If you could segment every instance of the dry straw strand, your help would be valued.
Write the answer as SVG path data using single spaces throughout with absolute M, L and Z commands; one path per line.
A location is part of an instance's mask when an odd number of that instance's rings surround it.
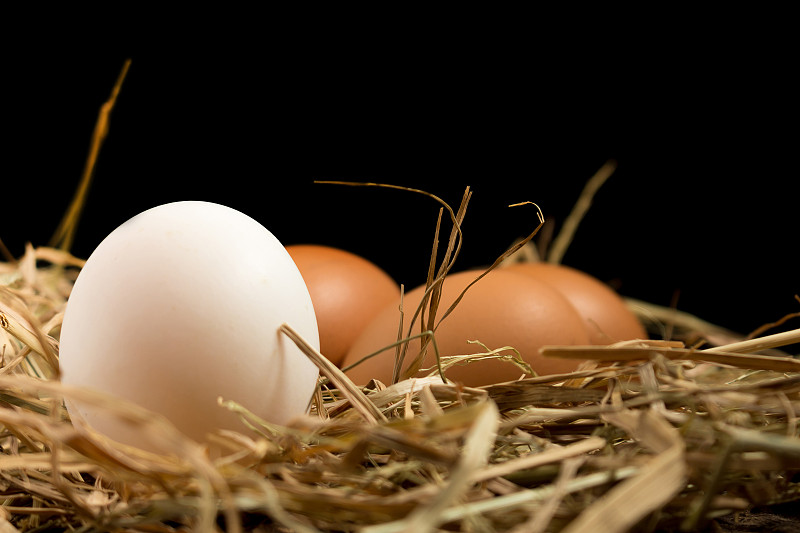
M 74 197 L 62 220 L 51 239 L 50 246 L 59 248 L 66 251 L 71 248 L 77 226 L 94 172 L 95 166 L 102 146 L 108 134 L 111 113 L 115 105 L 131 63 L 130 59 L 125 61 L 109 98 L 101 107 L 95 127 L 83 173 Z
M 617 164 L 615 160 L 609 160 L 588 180 L 583 189 L 571 212 L 565 220 L 562 228 L 554 240 L 547 255 L 547 262 L 556 264 L 560 263 L 576 232 L 581 221 L 590 208 L 593 199 L 598 190 L 616 170 Z

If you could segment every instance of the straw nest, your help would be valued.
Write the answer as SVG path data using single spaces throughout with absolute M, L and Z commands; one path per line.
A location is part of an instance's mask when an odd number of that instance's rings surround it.
M 254 418 L 245 407 L 221 400 L 219 407 L 240 413 L 242 432 L 221 432 L 213 438 L 227 452 L 212 459 L 201 445 L 182 436 L 169 423 L 120 400 L 60 385 L 58 378 L 58 333 L 70 289 L 83 261 L 55 248 L 29 246 L 22 258 L 0 264 L 0 530 L 157 531 L 344 531 L 357 530 L 381 533 L 400 531 L 693 531 L 726 514 L 799 498 L 800 445 L 797 417 L 800 407 L 800 362 L 775 348 L 798 342 L 798 330 L 746 340 L 732 340 L 731 334 L 691 317 L 634 301 L 633 305 L 650 324 L 670 325 L 675 340 L 649 340 L 604 347 L 549 347 L 543 354 L 592 360 L 572 374 L 530 378 L 478 388 L 443 382 L 436 367 L 428 377 L 358 388 L 287 325 L 282 330 L 319 366 L 322 376 L 309 414 L 284 428 Z M 95 403 L 169 444 L 175 454 L 157 455 L 106 440 L 103 436 L 76 431 L 63 406 L 65 396 Z M 725 344 L 698 350 L 679 340 L 702 338 Z
M 58 338 L 66 301 L 83 261 L 58 248 L 29 246 L 22 257 L 0 262 L 0 533 L 19 531 L 362 531 L 372 533 L 455 531 L 567 532 L 694 531 L 719 524 L 718 520 L 762 506 L 800 499 L 798 416 L 800 409 L 800 361 L 777 349 L 800 341 L 800 329 L 746 340 L 692 316 L 640 302 L 630 302 L 658 339 L 609 346 L 544 348 L 543 355 L 589 359 L 577 372 L 470 388 L 442 381 L 439 368 L 432 368 L 429 377 L 358 387 L 286 325 L 281 329 L 320 367 L 321 377 L 309 414 L 281 428 L 254 417 L 245 407 L 220 398 L 219 408 L 235 410 L 242 418 L 241 432 L 225 431 L 212 436 L 222 455 L 211 457 L 202 445 L 183 436 L 167 421 L 130 404 L 89 391 L 65 387 L 58 380 Z M 160 455 L 119 444 L 74 428 L 64 407 L 65 397 L 93 403 L 139 427 L 174 453 Z M 454 226 L 439 270 L 430 265 L 431 303 L 460 246 L 460 226 L 469 196 L 467 192 L 457 212 L 444 205 Z M 532 238 L 536 231 L 493 264 L 508 260 Z M 438 313 L 428 303 L 428 325 Z M 65 224 L 67 242 L 75 225 Z

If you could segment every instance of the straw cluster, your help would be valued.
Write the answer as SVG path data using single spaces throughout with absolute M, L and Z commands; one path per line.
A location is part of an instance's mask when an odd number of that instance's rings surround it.
M 319 366 L 323 375 L 309 415 L 284 428 L 257 419 L 244 407 L 220 399 L 220 407 L 241 413 L 242 432 L 222 432 L 213 438 L 226 453 L 211 459 L 202 446 L 183 437 L 166 421 L 118 400 L 62 386 L 58 381 L 58 333 L 69 290 L 82 261 L 62 251 L 29 247 L 21 259 L 0 264 L 0 532 L 50 530 L 107 531 L 364 531 L 375 533 L 414 531 L 694 531 L 718 517 L 755 506 L 800 499 L 800 445 L 797 415 L 800 410 L 800 362 L 775 349 L 798 341 L 798 331 L 702 350 L 688 348 L 680 341 L 648 341 L 608 347 L 550 347 L 544 355 L 587 358 L 593 360 L 575 372 L 470 389 L 442 381 L 434 368 L 430 377 L 358 388 L 286 325 L 283 329 Z M 96 403 L 169 444 L 175 454 L 162 456 L 127 447 L 74 429 L 63 406 L 64 396 Z M 677 335 L 689 333 L 676 321 Z
M 448 531 L 606 533 L 629 531 L 697 531 L 723 517 L 758 506 L 800 500 L 798 417 L 800 410 L 800 361 L 776 349 L 800 342 L 800 330 L 744 340 L 701 319 L 641 302 L 629 302 L 659 339 L 604 347 L 547 347 L 543 355 L 589 359 L 577 372 L 472 388 L 442 381 L 441 372 L 456 361 L 463 365 L 470 356 L 442 357 L 424 379 L 402 379 L 392 385 L 374 382 L 360 389 L 286 324 L 280 330 L 320 367 L 321 378 L 308 415 L 281 428 L 254 417 L 245 407 L 220 398 L 219 409 L 231 409 L 242 417 L 241 432 L 223 431 L 210 437 L 221 454 L 210 456 L 204 446 L 183 436 L 167 420 L 121 400 L 59 384 L 58 339 L 67 298 L 83 261 L 67 253 L 112 110 L 130 62 L 126 62 L 108 101 L 102 106 L 81 185 L 52 243 L 61 249 L 29 247 L 18 261 L 0 244 L 6 262 L 0 262 L 0 533 L 23 531 L 246 531 L 275 532 L 360 531 L 376 533 Z M 126 446 L 72 426 L 64 406 L 65 397 L 91 403 L 134 425 L 171 454 L 159 455 Z M 439 230 L 437 222 L 425 307 L 417 310 L 425 339 L 451 308 L 437 314 L 438 291 L 461 246 L 461 224 L 471 192 L 467 190 L 457 212 L 433 195 L 454 223 L 442 264 L 435 268 Z M 558 263 L 594 193 L 614 169 L 610 162 L 591 179 L 547 257 Z M 528 245 L 544 221 L 539 210 L 539 226 L 494 263 L 492 269 Z M 479 357 L 498 357 L 498 364 L 516 363 L 492 351 Z

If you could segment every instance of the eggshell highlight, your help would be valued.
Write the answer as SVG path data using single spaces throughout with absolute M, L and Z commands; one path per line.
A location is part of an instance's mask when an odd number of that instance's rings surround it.
M 569 300 L 581 316 L 588 333 L 591 344 L 603 345 L 624 340 L 641 339 L 647 338 L 646 332 L 634 314 L 630 311 L 621 297 L 607 285 L 590 275 L 568 266 L 548 263 L 518 263 L 507 266 L 506 270 L 530 276 L 551 285 Z
M 335 364 L 340 365 L 352 344 L 376 313 L 398 298 L 400 293 L 399 285 L 381 268 L 361 256 L 338 248 L 310 244 L 288 245 L 286 248 L 303 276 L 313 303 L 318 323 L 320 342 L 320 351 Z
M 470 287 L 455 309 L 441 324 L 435 334 L 441 356 L 481 353 L 483 348 L 467 340 L 479 340 L 492 350 L 508 346 L 515 347 L 538 375 L 573 371 L 581 361 L 541 357 L 538 352 L 540 346 L 558 344 L 588 344 L 588 336 L 577 312 L 563 295 L 545 283 L 514 272 L 494 270 Z M 352 347 L 344 361 L 347 366 L 396 341 L 399 321 L 398 300 L 378 314 Z M 524 373 L 517 366 L 503 361 L 485 360 L 451 368 L 446 373 L 447 378 L 471 387 L 518 379 Z M 347 374 L 358 384 L 363 385 L 374 378 L 386 383 L 391 383 L 396 348 L 391 348 L 349 370 Z M 460 294 L 481 272 L 476 270 L 455 273 L 447 276 L 444 283 L 441 302 L 437 316 L 441 316 Z M 405 314 L 403 332 L 408 332 L 408 324 L 424 294 L 425 287 L 421 286 L 405 294 L 403 302 Z M 406 369 L 419 352 L 420 340 L 413 340 L 403 363 Z M 422 368 L 435 365 L 434 351 L 429 347 Z M 414 333 L 421 331 L 417 321 Z
M 218 405 L 217 398 L 236 401 L 270 422 L 282 424 L 305 412 L 316 385 L 318 369 L 288 338 L 278 332 L 279 325 L 288 323 L 313 345 L 318 347 L 318 334 L 312 303 L 300 273 L 277 238 L 255 220 L 231 208 L 207 202 L 186 201 L 157 206 L 128 220 L 106 237 L 88 259 L 78 277 L 67 304 L 60 340 L 60 363 L 63 383 L 109 393 L 164 415 L 187 435 L 203 442 L 207 433 L 223 428 L 247 431 L 236 415 Z M 71 403 L 67 406 L 72 417 L 119 441 L 150 448 L 140 428 L 126 424 L 94 405 Z

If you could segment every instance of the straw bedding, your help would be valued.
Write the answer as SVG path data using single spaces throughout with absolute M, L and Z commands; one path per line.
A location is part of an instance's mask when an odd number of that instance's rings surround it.
M 58 338 L 66 301 L 83 261 L 68 253 L 78 206 L 60 229 L 62 247 L 28 247 L 21 259 L 7 255 L 0 272 L 0 533 L 23 531 L 362 531 L 372 533 L 447 531 L 565 532 L 798 530 L 798 522 L 784 506 L 800 499 L 798 416 L 800 412 L 800 361 L 781 349 L 800 343 L 800 329 L 746 340 L 697 318 L 642 302 L 628 302 L 652 332 L 653 339 L 600 347 L 547 347 L 545 356 L 582 358 L 590 361 L 571 374 L 535 377 L 475 389 L 441 381 L 441 373 L 454 360 L 445 358 L 426 377 L 358 387 L 287 325 L 281 331 L 320 367 L 321 377 L 309 414 L 282 428 L 260 420 L 243 407 L 220 397 L 219 408 L 235 410 L 242 418 L 241 432 L 223 431 L 211 437 L 222 455 L 210 457 L 205 447 L 184 437 L 166 420 L 120 400 L 61 385 L 58 379 Z M 62 403 L 66 397 L 93 403 L 139 427 L 173 453 L 160 455 L 129 447 L 74 428 Z M 430 265 L 431 302 L 460 247 L 460 227 L 470 192 L 456 212 L 443 203 L 454 225 L 440 269 Z M 102 108 L 94 148 L 103 140 L 111 105 Z M 493 268 L 524 248 L 539 228 L 497 260 Z M 432 324 L 438 310 L 430 305 L 427 324 Z M 92 176 L 90 160 L 83 184 Z
M 607 347 L 550 347 L 544 355 L 589 358 L 593 361 L 572 374 L 531 378 L 477 389 L 442 382 L 435 367 L 429 377 L 357 388 L 287 325 L 282 330 L 318 364 L 323 375 L 309 415 L 286 427 L 276 427 L 254 417 L 245 408 L 220 399 L 220 407 L 241 413 L 242 433 L 225 432 L 214 438 L 227 452 L 221 458 L 209 458 L 202 446 L 181 436 L 169 423 L 134 406 L 87 391 L 68 389 L 58 383 L 58 333 L 69 290 L 83 261 L 57 249 L 29 247 L 21 260 L 0 264 L 0 502 L 0 531 L 57 529 L 155 531 L 193 530 L 392 531 L 418 530 L 509 531 L 692 531 L 709 525 L 715 518 L 800 498 L 800 449 L 797 414 L 800 409 L 798 360 L 776 349 L 798 341 L 797 330 L 704 350 L 688 348 L 679 340 L 637 342 Z M 169 443 L 175 455 L 160 456 L 107 441 L 103 437 L 74 430 L 61 401 L 66 396 L 94 402 Z M 703 334 L 675 321 L 675 339 Z

